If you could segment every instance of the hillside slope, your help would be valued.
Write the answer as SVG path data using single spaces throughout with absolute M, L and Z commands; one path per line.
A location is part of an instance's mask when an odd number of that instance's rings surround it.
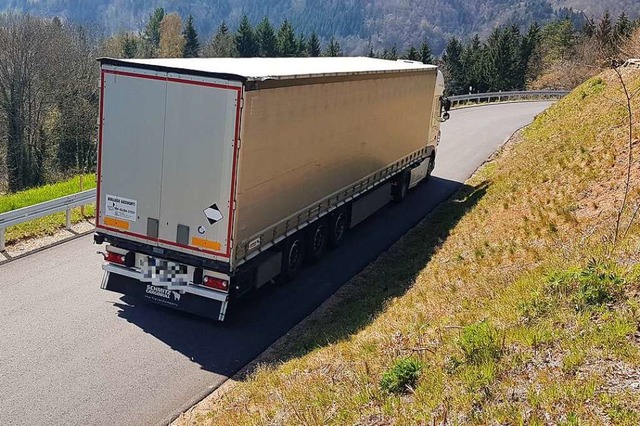
M 514 2 L 510 0 L 481 0 L 474 2 L 462 0 L 428 0 L 424 1 L 402 0 L 267 0 L 258 2 L 247 0 L 191 0 L 187 1 L 169 0 L 94 0 L 89 2 L 82 0 L 0 0 L 0 10 L 19 10 L 47 16 L 61 16 L 73 21 L 87 23 L 97 23 L 110 32 L 121 30 L 134 30 L 142 28 L 153 8 L 162 6 L 169 11 L 178 11 L 183 17 L 192 14 L 203 34 L 209 36 L 224 19 L 234 27 L 243 14 L 248 14 L 254 23 L 267 16 L 274 22 L 279 23 L 286 18 L 292 20 L 296 27 L 308 33 L 315 30 L 326 39 L 332 36 L 350 39 L 349 47 L 363 51 L 371 39 L 375 46 L 396 43 L 401 46 L 430 37 L 435 51 L 441 51 L 448 36 L 454 35 L 466 37 L 478 33 L 485 35 L 496 25 L 513 23 L 527 25 L 535 20 L 544 21 L 556 16 L 557 9 L 568 6 L 600 15 L 603 3 L 596 0 L 529 0 L 525 2 Z M 631 0 L 606 5 L 616 15 L 626 9 L 632 16 L 639 16 L 640 12 Z
M 636 425 L 640 423 L 640 231 L 637 217 L 622 237 L 640 200 L 640 146 L 637 139 L 640 126 L 635 126 L 629 197 L 615 245 L 612 236 L 624 192 L 628 153 L 627 125 L 620 83 L 611 71 L 585 83 L 538 118 L 492 162 L 482 168 L 450 202 L 444 204 L 377 261 L 340 291 L 337 301 L 298 329 L 253 373 L 239 382 L 206 414 L 194 417 L 197 424 L 223 425 L 278 424 L 373 424 L 495 424 Z M 640 70 L 623 71 L 631 91 L 640 89 Z M 635 123 L 640 117 L 640 97 L 633 101 Z M 380 302 L 387 299 L 380 314 Z

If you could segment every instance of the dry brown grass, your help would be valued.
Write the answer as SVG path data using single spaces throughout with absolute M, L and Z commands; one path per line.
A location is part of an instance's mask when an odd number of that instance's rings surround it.
M 280 352 L 222 397 L 207 414 L 197 416 L 194 423 L 217 425 L 284 425 L 357 424 L 361 425 L 470 424 L 639 424 L 640 394 L 637 389 L 640 366 L 638 327 L 640 319 L 640 227 L 637 223 L 613 251 L 611 246 L 614 221 L 623 193 L 626 151 L 624 109 L 614 102 L 623 98 L 613 73 L 606 73 L 583 84 L 573 94 L 543 114 L 494 161 L 483 168 L 453 200 L 444 205 L 341 291 L 341 299 L 314 319 L 282 347 Z M 410 356 L 425 365 L 417 385 L 402 395 L 385 393 L 380 386 L 381 377 L 398 358 Z M 609 279 L 623 291 L 594 307 L 578 304 L 593 287 Z M 622 219 L 629 221 L 633 208 L 640 200 L 640 151 L 634 158 L 631 202 Z M 632 89 L 640 88 L 639 71 L 625 70 L 625 77 Z M 640 99 L 634 99 L 635 123 L 640 122 Z M 482 355 L 489 344 L 491 356 L 470 357 L 475 353 Z M 381 306 L 379 293 L 392 293 Z

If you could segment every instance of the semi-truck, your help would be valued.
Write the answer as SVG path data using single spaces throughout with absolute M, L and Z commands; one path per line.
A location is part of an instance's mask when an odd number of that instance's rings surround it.
M 291 281 L 306 262 L 318 261 L 326 250 L 338 247 L 351 229 L 391 201 L 402 202 L 408 190 L 429 177 L 435 165 L 441 122 L 449 117 L 442 73 L 434 66 L 406 60 L 395 61 L 360 57 L 340 58 L 271 58 L 101 59 L 95 243 L 103 245 L 103 289 L 217 320 L 223 321 L 230 301 L 275 280 Z

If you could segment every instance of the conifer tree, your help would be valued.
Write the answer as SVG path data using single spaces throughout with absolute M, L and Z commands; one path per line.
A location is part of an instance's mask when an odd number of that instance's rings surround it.
M 582 33 L 588 38 L 594 37 L 596 32 L 596 25 L 594 19 L 590 18 L 586 18 L 586 20 L 582 28 Z
M 476 34 L 472 39 L 467 46 L 464 47 L 460 60 L 464 76 L 464 81 L 460 83 L 461 89 L 465 92 L 468 90 L 472 92 L 482 92 L 486 91 L 487 85 L 485 76 L 483 73 L 483 56 L 484 52 L 482 48 L 482 44 L 478 35 Z
M 420 52 L 420 59 L 423 63 L 424 64 L 435 64 L 435 59 L 432 54 L 431 49 L 427 40 L 425 40 L 421 43 Z
M 296 56 L 297 52 L 297 45 L 294 31 L 292 26 L 288 20 L 285 20 L 282 24 L 278 32 L 278 50 L 279 56 L 284 57 L 292 57 Z
M 122 54 L 123 58 L 134 58 L 137 53 L 138 45 L 136 37 L 131 35 L 127 33 L 124 37 L 122 44 Z
M 629 39 L 632 35 L 634 30 L 633 23 L 629 19 L 625 12 L 623 12 L 618 19 L 614 29 L 614 36 L 617 41 L 623 41 Z
M 307 47 L 308 46 L 306 37 L 305 36 L 304 32 L 301 32 L 296 41 L 296 44 L 297 56 L 301 57 L 305 57 L 308 56 L 308 52 Z
M 561 19 L 549 23 L 543 28 L 541 37 L 544 41 L 547 59 L 551 61 L 558 60 L 565 60 L 571 53 L 576 44 L 578 36 L 575 27 L 570 19 Z M 594 37 L 595 35 L 595 26 L 594 28 Z
M 394 43 L 390 51 L 389 52 L 387 60 L 388 59 L 393 60 L 397 60 L 398 58 L 398 56 L 397 45 Z
M 198 39 L 198 35 L 193 23 L 193 16 L 189 15 L 186 22 L 185 27 L 182 34 L 185 40 L 183 51 L 183 57 L 188 58 L 193 58 L 199 56 L 200 44 Z
M 367 56 L 370 58 L 375 58 L 376 56 L 376 54 L 373 49 L 373 46 L 370 39 L 369 41 L 368 48 L 368 52 Z
M 278 53 L 277 38 L 273 27 L 266 15 L 256 28 L 256 34 L 259 44 L 259 55 L 263 57 L 276 57 Z
M 466 84 L 464 80 L 464 72 L 461 60 L 463 50 L 463 46 L 460 40 L 453 36 L 447 43 L 443 57 L 444 66 L 444 70 L 446 74 L 447 85 L 448 91 L 452 94 L 459 94 L 464 92 Z
M 321 46 L 319 38 L 315 32 L 314 30 L 311 35 L 308 42 L 308 55 L 311 57 L 318 57 L 322 54 Z
M 211 41 L 203 50 L 204 57 L 233 57 L 237 56 L 237 53 L 234 35 L 230 33 L 228 27 L 225 22 L 222 22 Z
M 614 31 L 610 13 L 607 9 L 604 14 L 597 27 L 595 36 L 599 43 L 601 48 L 606 55 L 612 52 L 614 43 Z
M 331 37 L 330 41 L 325 52 L 325 56 L 332 57 L 337 57 L 342 55 L 340 44 L 336 41 L 334 37 Z
M 522 77 L 522 88 L 524 89 L 527 79 L 530 70 L 541 68 L 541 60 L 538 53 L 540 44 L 542 40 L 541 27 L 536 21 L 529 28 L 528 33 L 522 38 L 521 47 L 521 62 L 519 71 Z
M 162 22 L 165 16 L 164 8 L 160 7 L 156 8 L 150 16 L 146 27 L 143 33 L 143 37 L 145 41 L 155 48 L 158 48 L 160 43 L 161 22 Z
M 240 57 L 254 57 L 258 55 L 259 51 L 259 44 L 254 30 L 246 14 L 242 19 L 235 37 L 236 49 Z
M 413 61 L 420 61 L 420 55 L 417 49 L 412 45 L 411 45 L 405 54 L 405 59 Z

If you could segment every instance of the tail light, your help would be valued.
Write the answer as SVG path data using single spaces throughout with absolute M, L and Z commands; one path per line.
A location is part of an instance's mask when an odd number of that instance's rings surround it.
M 209 276 L 205 276 L 203 279 L 203 285 L 206 287 L 222 291 L 228 291 L 229 285 L 228 281 L 223 279 L 218 278 Z
M 125 265 L 126 258 L 125 255 L 120 254 L 113 252 L 109 252 L 108 250 L 105 259 L 106 261 L 112 263 L 120 264 L 121 265 Z

